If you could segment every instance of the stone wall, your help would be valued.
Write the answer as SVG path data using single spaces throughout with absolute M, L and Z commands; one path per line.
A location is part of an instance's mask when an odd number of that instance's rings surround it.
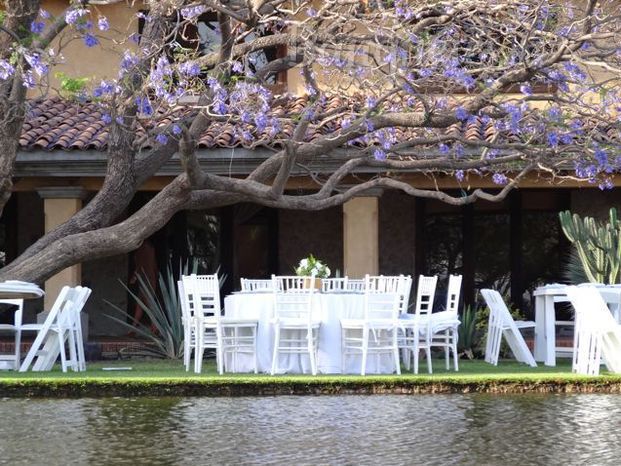
M 301 258 L 305 257 L 312 253 L 316 257 L 325 261 L 332 271 L 333 277 L 337 269 L 343 272 L 343 233 L 342 206 L 321 211 L 313 212 L 282 210 L 278 212 L 279 219 L 278 244 L 279 257 L 278 266 L 280 274 L 291 274 Z

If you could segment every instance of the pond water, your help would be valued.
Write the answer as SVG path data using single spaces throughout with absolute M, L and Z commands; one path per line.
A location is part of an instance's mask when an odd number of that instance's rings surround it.
M 363 396 L 205 398 L 165 398 L 50 400 L 0 400 L 0 463 L 5 464 L 239 464 L 519 464 L 621 464 L 621 396 L 599 395 L 530 395 L 508 396 L 475 395 Z

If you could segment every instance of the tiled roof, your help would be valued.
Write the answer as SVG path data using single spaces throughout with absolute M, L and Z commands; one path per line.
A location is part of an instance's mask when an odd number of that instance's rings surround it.
M 105 151 L 109 130 L 103 120 L 104 113 L 97 103 L 79 103 L 58 98 L 30 102 L 30 106 L 20 139 L 20 145 L 23 150 L 92 150 Z M 395 135 L 398 141 L 435 135 L 455 136 L 474 141 L 492 141 L 497 132 L 492 122 L 484 122 L 477 117 L 465 122 L 461 122 L 444 129 L 395 129 Z M 204 149 L 241 147 L 250 148 L 261 146 L 273 145 L 274 139 L 266 132 L 256 135 L 254 141 L 248 142 L 243 139 L 235 124 L 226 122 L 213 122 L 205 131 L 199 140 L 199 147 Z M 297 115 L 307 106 L 308 97 L 282 97 L 272 111 L 274 116 Z M 307 135 L 308 142 L 339 129 L 342 121 L 336 118 L 319 127 L 311 125 Z M 356 104 L 354 100 L 347 100 L 341 97 L 335 96 L 327 100 L 320 111 L 329 112 L 339 108 L 348 108 Z M 276 139 L 285 139 L 293 134 L 295 122 L 284 124 Z M 618 129 L 604 129 L 601 137 L 619 139 Z M 517 138 L 509 134 L 509 140 Z M 377 141 L 371 140 L 371 144 Z

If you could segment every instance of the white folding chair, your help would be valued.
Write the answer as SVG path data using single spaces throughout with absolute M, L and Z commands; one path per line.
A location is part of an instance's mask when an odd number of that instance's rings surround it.
M 523 362 L 533 367 L 537 366 L 532 354 L 527 345 L 519 329 L 531 328 L 535 328 L 535 323 L 531 321 L 514 321 L 502 297 L 498 291 L 489 289 L 481 289 L 481 293 L 486 303 L 490 310 L 485 355 L 485 361 L 497 366 L 502 338 L 504 336 L 514 356 L 518 361 Z
M 398 344 L 398 318 L 405 280 L 404 276 L 365 276 L 364 319 L 341 319 L 342 343 L 342 372 L 345 372 L 346 358 L 352 356 L 361 356 L 361 364 L 360 375 L 366 375 L 368 356 L 376 355 L 376 366 L 379 366 L 379 358 L 381 354 L 387 354 L 393 358 L 396 373 L 400 375 L 400 366 Z
M 445 310 L 437 313 L 432 313 L 429 318 L 430 348 L 437 347 L 444 348 L 445 352 L 446 369 L 450 370 L 450 352 L 452 351 L 453 355 L 454 369 L 458 372 L 458 356 L 457 351 L 459 319 L 458 310 L 462 279 L 462 275 L 450 275 L 447 290 L 447 300 Z
M 185 308 L 189 313 L 187 322 L 190 327 L 190 342 L 188 350 L 192 347 L 192 324 L 195 332 L 194 340 L 195 372 L 200 374 L 205 349 L 214 349 L 216 353 L 216 363 L 219 374 L 223 374 L 225 369 L 225 356 L 230 353 L 234 366 L 238 354 L 249 353 L 254 356 L 254 372 L 256 373 L 258 369 L 256 354 L 256 338 L 258 322 L 256 319 L 231 319 L 222 317 L 221 312 L 219 285 L 219 280 L 217 274 L 209 275 L 199 275 L 193 274 L 189 276 L 182 276 L 182 286 L 186 301 Z M 189 368 L 189 359 L 184 359 L 187 363 Z
M 22 332 L 36 330 L 37 334 L 32 345 L 20 367 L 20 372 L 27 371 L 32 364 L 32 371 L 48 371 L 52 369 L 56 360 L 60 356 L 62 372 L 66 372 L 69 366 L 75 371 L 82 371 L 86 370 L 83 336 L 81 325 L 81 312 L 91 293 L 90 288 L 78 286 L 73 288 L 65 286 L 61 291 L 43 323 L 39 324 L 25 324 L 21 326 Z M 65 346 L 68 342 L 69 358 L 67 358 Z
M 361 293 L 365 291 L 365 280 L 363 279 L 349 279 L 349 277 L 346 286 L 346 290 L 348 291 L 359 292 Z
M 197 339 L 196 336 L 196 323 L 193 314 L 193 310 L 189 309 L 193 306 L 193 304 L 189 290 L 187 292 L 182 278 L 177 282 L 180 301 L 180 305 L 182 317 L 182 323 L 184 335 L 184 349 L 183 358 L 186 371 L 189 371 L 192 353 L 196 348 Z
M 273 292 L 273 281 L 270 279 L 247 279 L 243 278 L 240 280 L 241 284 L 241 292 Z
M 325 278 L 321 280 L 322 288 L 322 293 L 336 293 L 345 291 L 349 291 L 348 288 L 348 280 L 347 276 L 342 278 Z
M 430 316 L 432 312 L 438 278 L 420 275 L 418 281 L 414 315 L 405 313 L 401 315 L 400 325 L 403 332 L 403 336 L 400 340 L 399 346 L 402 351 L 405 368 L 410 369 L 410 357 L 414 357 L 413 372 L 418 374 L 419 358 L 419 351 L 424 349 L 426 357 L 428 369 L 428 373 L 432 374 L 431 347 L 431 337 Z
M 621 327 L 617 323 L 600 292 L 595 286 L 566 287 L 566 293 L 576 312 L 575 323 L 573 360 L 572 365 L 572 371 L 584 375 L 598 375 L 602 359 L 610 372 L 621 373 Z
M 0 354 L 0 361 L 7 361 L 12 363 L 14 370 L 19 370 L 21 355 L 21 331 L 23 312 L 23 299 L 1 299 L 0 304 L 11 305 L 17 307 L 14 314 L 13 324 L 0 324 L 0 332 L 11 332 L 14 336 L 14 350 L 13 354 Z
M 317 375 L 317 347 L 320 321 L 313 319 L 312 307 L 313 297 L 315 290 L 315 276 L 304 277 L 296 276 L 273 276 L 274 286 L 274 312 L 272 321 L 274 333 L 274 344 L 272 358 L 271 375 L 276 374 L 279 370 L 279 358 L 281 354 L 309 354 L 312 375 Z

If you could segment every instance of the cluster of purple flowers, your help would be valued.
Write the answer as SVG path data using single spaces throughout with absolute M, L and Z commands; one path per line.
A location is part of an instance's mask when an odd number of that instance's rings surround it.
M 12 76 L 15 72 L 15 68 L 8 61 L 4 59 L 0 59 L 0 79 L 5 80 Z

